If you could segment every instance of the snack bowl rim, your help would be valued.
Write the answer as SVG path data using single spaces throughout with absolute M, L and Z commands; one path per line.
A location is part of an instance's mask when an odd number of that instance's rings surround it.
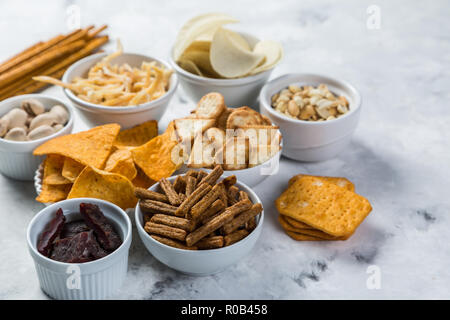
M 137 113 L 150 110 L 161 106 L 161 104 L 169 101 L 175 93 L 179 83 L 177 73 L 173 72 L 170 78 L 170 83 L 169 90 L 160 97 L 154 100 L 141 104 L 133 106 L 104 106 L 86 101 L 79 98 L 68 88 L 63 88 L 63 91 L 68 98 L 78 107 L 78 106 L 94 111 L 101 111 L 114 114 L 121 113 Z M 85 64 L 91 64 L 91 67 L 101 60 L 101 59 L 111 53 L 108 52 L 100 52 L 85 57 L 72 64 L 65 72 L 62 78 L 63 82 L 68 83 L 69 78 L 73 72 Z M 115 58 L 130 56 L 134 56 L 142 59 L 142 61 L 155 61 L 166 68 L 172 69 L 171 65 L 162 59 L 151 56 L 132 52 L 123 52 L 121 55 Z
M 260 104 L 275 118 L 295 124 L 309 126 L 325 126 L 334 123 L 341 122 L 352 114 L 361 109 L 362 102 L 362 98 L 359 92 L 352 84 L 347 81 L 323 74 L 317 73 L 288 73 L 271 80 L 265 84 L 260 93 L 259 98 Z M 310 83 L 315 81 L 304 80 L 310 78 L 321 78 L 324 84 L 334 83 L 333 82 L 338 84 L 345 88 L 347 91 L 352 93 L 355 97 L 354 101 L 350 101 L 349 111 L 346 113 L 335 119 L 327 121 L 309 121 L 291 118 L 275 110 L 271 105 L 271 96 L 281 90 L 294 83 L 301 82 Z M 270 92 L 274 88 L 280 87 L 281 89 L 269 96 Z
M 158 241 L 154 239 L 145 231 L 144 227 L 140 224 L 140 219 L 143 214 L 139 207 L 139 201 L 135 208 L 135 222 L 140 235 L 145 234 L 145 238 L 154 244 L 166 250 L 173 250 L 176 252 L 180 252 L 192 255 L 193 256 L 203 256 L 208 255 L 212 253 L 221 253 L 233 250 L 240 246 L 244 246 L 249 240 L 251 236 L 256 234 L 256 232 L 261 230 L 263 226 L 264 218 L 264 207 L 258 217 L 257 226 L 243 239 L 229 246 L 214 249 L 192 250 L 182 249 L 169 246 Z M 240 191 L 244 191 L 248 193 L 253 203 L 262 203 L 257 195 L 250 187 L 243 183 L 238 180 L 235 185 L 239 187 Z M 153 191 L 159 186 L 159 181 L 147 189 Z M 167 178 L 170 182 L 174 181 L 178 176 L 181 176 L 185 174 L 180 174 Z M 217 180 L 219 181 L 228 176 L 223 175 Z M 150 252 L 151 254 L 150 250 L 146 249 Z
M 39 259 L 50 265 L 68 267 L 68 266 L 77 265 L 81 268 L 85 267 L 87 268 L 91 267 L 112 261 L 124 251 L 129 249 L 129 244 L 131 244 L 132 228 L 132 224 L 130 219 L 125 211 L 116 205 L 108 201 L 95 198 L 74 198 L 60 201 L 51 204 L 39 211 L 32 219 L 29 223 L 27 229 L 27 243 L 30 250 L 31 250 L 33 259 Z M 68 203 L 72 203 L 74 202 L 82 203 L 80 202 L 92 203 L 98 205 L 102 211 L 107 207 L 116 213 L 119 213 L 126 222 L 125 236 L 120 246 L 115 250 L 106 256 L 102 258 L 93 261 L 81 263 L 70 263 L 57 261 L 44 256 L 37 249 L 36 245 L 33 244 L 31 240 L 31 230 L 38 219 L 47 214 L 54 214 L 58 208 L 65 209 L 62 207 Z
M 38 93 L 30 94 L 20 95 L 16 96 L 0 101 L 0 110 L 4 104 L 11 103 L 18 101 L 22 101 L 28 99 L 35 99 L 39 101 L 43 98 L 45 99 L 52 100 L 56 102 L 54 105 L 61 105 L 66 109 L 69 114 L 69 118 L 67 122 L 62 129 L 48 136 L 33 140 L 23 141 L 13 141 L 0 138 L 0 147 L 8 148 L 8 146 L 14 146 L 18 148 L 21 146 L 27 146 L 36 145 L 36 147 L 47 141 L 60 136 L 65 135 L 69 133 L 73 127 L 74 121 L 74 112 L 72 108 L 67 103 L 60 99 L 56 97 L 44 94 Z M 5 113 L 0 116 L 1 117 L 11 110 L 15 108 L 20 108 L 20 106 L 16 106 L 11 108 Z M 45 111 L 49 111 L 51 107 L 47 109 Z M 66 129 L 68 132 L 66 133 Z

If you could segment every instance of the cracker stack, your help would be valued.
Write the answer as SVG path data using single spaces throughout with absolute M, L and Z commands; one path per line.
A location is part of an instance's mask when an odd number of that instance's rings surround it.
M 372 207 L 367 199 L 355 193 L 353 183 L 345 178 L 312 176 L 304 175 L 297 175 L 290 179 L 288 187 L 275 202 L 277 210 L 279 211 L 279 222 L 287 234 L 292 238 L 299 241 L 311 241 L 344 240 L 348 239 L 354 232 L 359 225 L 371 211 Z

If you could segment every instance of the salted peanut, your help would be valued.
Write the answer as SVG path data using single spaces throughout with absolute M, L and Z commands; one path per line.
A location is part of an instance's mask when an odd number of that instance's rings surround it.
M 201 200 L 194 205 L 188 213 L 188 218 L 192 219 L 197 221 L 201 219 L 210 205 L 219 198 L 219 196 L 223 191 L 221 190 L 225 190 L 225 187 L 221 184 L 216 184 Z
M 227 191 L 227 196 L 228 202 L 231 206 L 232 205 L 238 202 L 237 198 L 238 192 L 239 194 L 239 189 L 235 186 L 230 186 Z
M 167 225 L 168 226 L 177 228 L 182 229 L 189 232 L 193 231 L 195 224 L 190 220 L 183 218 L 161 214 L 157 214 L 153 215 L 150 221 L 154 223 Z
M 245 225 L 246 222 L 255 217 L 260 213 L 262 212 L 262 205 L 259 203 L 253 205 L 250 209 L 242 213 L 236 217 L 230 222 L 226 224 L 223 226 L 223 230 L 225 234 L 229 234 L 233 232 L 239 228 L 241 226 Z
M 26 99 L 21 102 L 21 108 L 25 111 L 32 117 L 34 117 L 45 112 L 45 108 L 43 104 L 39 101 L 35 99 Z
M 186 189 L 185 191 L 186 186 L 185 177 L 180 175 L 175 179 L 173 186 L 176 192 L 185 194 Z
M 189 247 L 182 243 L 182 242 L 159 236 L 154 234 L 151 234 L 150 236 L 159 242 L 172 247 L 181 249 L 190 250 L 197 250 L 197 247 L 191 246 L 193 247 Z
M 207 175 L 208 177 L 208 173 L 202 170 L 198 172 L 196 184 L 199 185 L 203 182 L 203 180 Z
M 175 190 L 173 186 L 166 178 L 162 178 L 159 183 L 161 188 L 162 188 L 168 199 L 170 203 L 171 204 L 175 206 L 181 204 L 181 200 L 178 194 Z
M 251 208 L 251 203 L 248 199 L 243 201 L 239 202 L 232 206 L 226 208 L 224 212 L 216 216 L 207 223 L 197 229 L 191 233 L 187 235 L 186 240 L 187 245 L 189 246 L 193 245 L 206 236 L 211 233 L 217 230 L 227 223 L 231 221 L 236 215 Z
M 216 214 L 220 211 L 224 209 L 225 209 L 225 205 L 222 200 L 218 199 L 215 201 L 214 201 L 210 207 L 206 209 L 206 210 L 203 214 L 200 219 L 201 224 L 205 224 L 208 220 L 210 218 Z
M 246 237 L 249 233 L 246 229 L 241 229 L 243 230 L 238 230 L 232 233 L 225 236 L 224 238 L 225 246 L 228 246 L 233 244 L 241 240 Z
M 315 111 L 314 107 L 310 104 L 307 104 L 301 111 L 299 117 L 302 120 L 307 120 L 311 118 L 315 115 Z
M 348 108 L 344 105 L 339 104 L 337 107 L 337 111 L 342 114 L 346 113 L 348 110 Z
M 288 104 L 288 108 L 287 109 L 290 115 L 296 117 L 299 115 L 300 111 L 300 109 L 296 102 L 294 100 L 290 100 Z
M 185 180 L 186 182 L 186 189 L 185 193 L 188 198 L 193 192 L 196 188 L 197 179 L 195 177 L 191 176 L 186 176 Z
M 36 128 L 43 125 L 47 125 L 52 126 L 53 124 L 57 124 L 59 123 L 57 117 L 54 115 L 48 112 L 39 115 L 34 118 L 30 123 L 29 129 L 32 130 L 35 128 Z
M 15 109 L 10 110 L 3 118 L 7 119 L 9 123 L 8 128 L 8 130 L 11 130 L 12 128 L 21 127 L 21 128 L 25 127 L 26 122 L 28 117 L 28 115 L 24 110 L 17 108 L 13 108 Z
M 10 129 L 6 135 L 4 137 L 5 140 L 16 141 L 27 141 L 27 136 L 26 131 L 24 128 L 20 127 L 16 127 L 11 129 Z
M 288 85 L 288 90 L 292 93 L 294 94 L 298 92 L 302 91 L 301 87 L 297 85 L 290 85 L 289 87 Z
M 222 236 L 210 236 L 212 237 L 207 237 L 197 242 L 196 245 L 199 249 L 212 249 L 219 248 L 223 247 L 224 243 L 224 237 Z
M 250 200 L 250 199 L 248 195 L 245 191 L 239 191 L 239 198 L 238 196 L 239 201 L 245 200 L 246 199 Z
M 9 120 L 8 118 L 4 117 L 3 116 L 0 120 L 0 137 L 2 137 L 8 132 Z
M 140 208 L 143 212 L 154 213 L 161 213 L 169 215 L 175 215 L 177 208 L 166 203 L 153 200 L 141 200 L 139 203 Z
M 167 196 L 161 193 L 156 192 L 142 188 L 138 187 L 137 186 L 134 190 L 135 196 L 139 199 L 146 200 L 144 199 L 154 200 L 167 203 L 169 202 Z
M 47 125 L 42 125 L 30 131 L 27 136 L 28 140 L 34 140 L 49 136 L 55 133 L 55 131 L 51 126 Z
M 154 223 L 150 221 L 146 223 L 144 227 L 145 231 L 149 233 L 150 234 L 155 234 L 163 236 L 172 239 L 183 241 L 185 240 L 187 232 L 185 230 L 177 228 L 171 227 L 161 224 Z
M 57 123 L 61 124 L 65 124 L 68 120 L 69 118 L 69 114 L 65 108 L 63 106 L 59 105 L 56 105 L 52 107 L 49 112 L 50 113 L 56 117 L 57 121 Z
M 219 178 L 220 178 L 223 173 L 223 168 L 219 165 L 217 165 L 207 176 L 203 178 L 202 183 L 207 183 L 211 185 L 214 185 Z
M 175 213 L 176 216 L 185 217 L 189 211 L 203 196 L 209 192 L 212 188 L 209 184 L 205 183 L 203 183 L 195 189 L 181 204 L 177 209 Z
M 249 231 L 251 231 L 255 229 L 257 225 L 256 220 L 256 218 L 253 218 L 249 220 L 245 223 L 245 229 Z

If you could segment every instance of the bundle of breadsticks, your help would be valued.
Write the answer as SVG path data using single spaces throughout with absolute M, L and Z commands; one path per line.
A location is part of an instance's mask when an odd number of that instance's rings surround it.
M 31 79 L 35 76 L 40 75 L 49 76 L 60 79 L 69 66 L 80 59 L 89 55 L 108 41 L 108 36 L 99 34 L 108 27 L 104 26 L 97 28 L 90 26 L 83 29 L 78 29 L 67 34 L 63 35 L 61 34 L 47 41 L 37 43 L 28 48 L 4 62 L 0 64 L 0 101 L 13 96 L 35 92 L 47 86 L 48 84 Z
M 245 238 L 257 225 L 257 217 L 263 210 L 261 203 L 253 204 L 246 192 L 236 187 L 236 176 L 230 176 L 218 181 L 223 173 L 222 166 L 216 166 L 209 174 L 204 171 L 189 170 L 185 175 L 178 176 L 173 183 L 164 178 L 159 181 L 159 187 L 162 192 L 157 192 L 140 188 L 135 189 L 136 196 L 140 199 L 139 205 L 144 214 L 144 228 L 151 237 L 162 243 L 176 248 L 189 250 L 214 249 L 231 245 Z

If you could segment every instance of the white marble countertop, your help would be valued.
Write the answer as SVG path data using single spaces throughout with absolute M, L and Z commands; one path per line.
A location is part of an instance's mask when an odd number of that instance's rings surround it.
M 262 200 L 267 214 L 262 235 L 252 253 L 237 264 L 214 276 L 200 277 L 185 276 L 167 268 L 148 253 L 135 232 L 130 255 L 127 281 L 113 299 L 253 299 L 438 298 L 450 298 L 449 244 L 450 240 L 450 198 L 448 192 L 450 181 L 450 114 L 444 99 L 450 99 L 450 26 L 448 15 L 450 4 L 444 0 L 428 2 L 394 1 L 243 1 L 238 0 L 216 1 L 18 1 L 0 1 L 0 61 L 30 44 L 67 30 L 67 6 L 74 4 L 80 8 L 82 25 L 108 23 L 110 38 L 121 38 L 126 50 L 166 57 L 177 31 L 184 21 L 201 12 L 224 11 L 242 20 L 241 27 L 261 37 L 282 41 L 286 57 L 274 72 L 273 77 L 289 72 L 319 72 L 345 78 L 359 89 L 363 97 L 363 114 L 351 145 L 336 159 L 320 163 L 301 163 L 282 158 L 279 175 L 271 176 L 254 189 Z M 299 173 L 338 176 L 345 176 L 355 183 L 357 192 L 367 197 L 373 205 L 373 211 L 350 239 L 342 242 L 297 242 L 289 238 L 277 223 L 277 214 L 273 204 L 290 177 Z M 32 182 L 18 182 L 0 176 L 0 299 L 47 299 L 46 295 L 40 290 L 33 263 L 26 246 L 26 228 L 33 215 L 43 207 L 35 201 L 35 191 Z M 160 125 L 161 129 L 176 115 L 187 113 L 194 105 L 184 102 L 179 95 L 174 98 Z M 366 9 L 374 3 L 381 11 L 380 29 L 368 29 Z M 381 289 L 367 289 L 368 267 L 376 265 L 381 273 Z M 60 88 L 51 88 L 46 92 L 64 98 Z M 76 132 L 86 128 L 78 117 L 75 128 Z

